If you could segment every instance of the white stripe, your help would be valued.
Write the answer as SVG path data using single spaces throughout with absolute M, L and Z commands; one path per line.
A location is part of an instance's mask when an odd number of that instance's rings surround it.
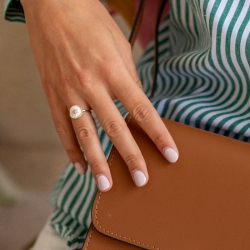
M 110 144 L 111 142 L 108 136 L 105 134 L 102 141 L 102 147 L 104 152 L 105 152 L 107 148 Z
M 226 48 L 227 34 L 230 23 L 231 25 L 232 17 L 233 17 L 238 6 L 238 4 L 236 4 L 236 1 L 234 1 L 225 20 L 224 21 L 221 33 L 221 38 L 220 49 L 223 65 L 224 65 L 226 69 L 228 74 L 230 74 L 235 83 L 238 80 L 234 73 L 233 73 L 231 68 L 228 62 L 228 59 L 226 53 Z M 237 23 L 240 24 L 239 18 L 233 30 L 231 38 L 231 41 L 234 43 L 230 46 L 231 52 L 231 57 L 234 53 L 235 56 L 235 52 L 234 50 L 232 51 L 233 48 L 232 45 L 234 46 L 237 35 L 236 28 L 238 29 L 239 28 L 237 24 Z M 232 38 L 233 36 L 234 38 L 233 40 Z M 240 67 L 239 70 L 241 71 Z
M 85 176 L 85 180 L 83 190 L 81 190 L 81 194 L 74 205 L 71 210 L 71 213 L 74 218 L 76 217 L 76 213 L 80 206 L 85 196 L 89 194 L 88 193 L 87 191 L 89 186 L 90 178 L 91 178 L 93 177 L 89 174 L 90 170 L 89 168 L 86 174 L 85 172 L 86 178 Z M 79 182 L 82 187 L 82 185 L 83 179 L 82 178 Z
M 78 192 L 80 188 L 84 177 L 82 176 L 77 175 L 81 178 L 79 179 L 78 180 L 77 185 L 75 185 L 73 189 L 70 192 L 70 193 L 69 197 L 65 203 L 64 207 L 67 209 L 72 205 L 72 201 Z M 72 214 L 72 209 L 71 212 Z
M 240 53 L 243 64 L 245 67 L 248 73 L 250 74 L 249 71 L 250 73 L 250 66 L 246 57 L 246 53 L 247 49 L 249 52 L 250 48 L 250 47 L 247 47 L 246 44 L 248 37 L 249 39 L 250 33 L 250 19 L 246 26 L 243 33 L 240 45 Z M 248 46 L 250 46 L 249 43 Z M 250 54 L 250 52 L 247 53 Z M 250 75 L 249 76 L 250 78 Z
M 234 1 L 232 5 L 227 17 L 224 22 L 223 29 L 222 28 L 221 44 L 220 48 L 224 66 L 226 67 L 228 75 L 229 74 L 230 74 L 234 81 L 236 83 L 238 82 L 238 80 L 232 71 L 232 70 L 227 61 L 226 50 L 225 52 L 226 44 L 226 35 L 228 27 L 230 23 L 230 19 L 234 14 L 237 8 L 237 6 Z M 237 32 L 244 17 L 243 13 L 242 13 L 240 13 L 239 18 L 236 23 L 231 38 L 231 47 L 230 45 L 232 61 L 233 60 L 235 61 L 234 65 L 241 76 L 242 80 L 244 79 L 244 76 L 242 71 L 237 62 L 237 61 L 234 48 L 236 39 L 237 37 Z M 229 105 L 233 102 L 235 103 L 232 109 L 231 107 L 230 110 L 232 111 L 238 108 L 242 103 L 246 97 L 247 92 L 245 87 L 246 87 L 244 83 L 243 86 L 243 93 L 241 93 L 241 98 L 236 100 L 237 96 L 238 98 L 240 87 L 239 89 L 239 85 L 240 84 L 234 84 L 235 88 L 235 94 L 228 100 L 227 105 Z M 215 126 L 223 119 L 230 116 L 231 115 L 221 115 L 220 117 L 216 118 L 213 122 L 213 126 Z M 227 127 L 232 123 L 232 119 L 222 126 L 225 129 L 229 128 Z M 227 109 L 222 112 L 227 112 L 229 109 Z M 243 112 L 243 109 L 242 111 L 236 113 L 238 113 Z
M 71 177 L 63 188 L 59 197 L 58 200 L 57 204 L 58 204 L 61 208 L 62 204 L 63 199 L 64 201 L 65 195 L 68 191 L 73 182 L 75 182 L 76 179 L 79 174 L 75 171 L 74 171 L 73 175 Z M 65 208 L 67 212 L 68 207 L 64 206 L 64 210 Z
M 62 228 L 61 235 L 65 236 L 64 237 L 69 235 L 69 231 L 70 231 L 66 225 L 66 223 L 68 223 L 72 218 L 68 215 L 63 221 L 62 223 L 61 221 Z
M 52 223 L 53 225 L 57 225 L 63 218 L 66 214 L 65 212 L 61 210 L 61 214 L 55 219 L 54 218 L 55 215 L 53 213 L 52 219 Z M 56 211 L 55 214 L 58 215 L 58 211 Z M 58 228 L 59 230 L 59 227 Z
M 237 71 L 241 78 L 243 84 L 242 85 L 243 90 L 241 94 L 241 98 L 242 99 L 238 100 L 238 104 L 234 106 L 235 110 L 238 106 L 242 104 L 243 99 L 247 98 L 249 94 L 245 77 L 238 63 L 236 56 L 235 48 L 236 46 L 236 41 L 239 29 L 247 13 L 247 5 L 248 5 L 245 1 L 245 5 L 244 5 L 237 21 L 235 24 L 234 29 L 233 28 L 230 44 L 230 49 L 232 60 Z M 227 130 L 230 125 L 231 124 L 239 119 L 240 118 L 232 118 L 223 125 L 223 127 Z M 244 105 L 246 106 L 239 112 L 234 112 L 234 114 L 240 114 L 240 112 L 244 112 L 250 107 L 250 103 L 248 100 L 248 105 Z M 244 123 L 240 123 L 234 130 L 235 132 L 239 132 L 241 128 L 245 125 Z M 250 118 L 250 113 L 248 116 L 244 115 L 245 118 Z M 236 78 L 235 81 L 237 84 L 238 80 Z M 238 86 L 238 84 L 234 85 Z M 250 121 L 246 122 L 249 123 L 249 122 Z M 239 90 L 238 93 L 239 95 Z M 223 115 L 222 118 L 223 120 Z
M 221 16 L 225 7 L 225 1 L 221 1 L 220 5 L 219 6 L 215 15 L 212 30 L 212 38 L 211 55 L 215 66 L 224 77 L 227 83 L 227 90 L 223 97 L 218 101 L 213 103 L 213 105 L 220 102 L 224 102 L 227 98 L 232 89 L 232 86 L 227 74 L 222 70 L 219 64 L 217 59 L 216 48 L 218 23 Z M 204 117 L 203 118 L 201 122 L 202 124 L 206 124 L 210 117 L 214 115 L 213 113 L 209 113 Z M 225 82 L 219 76 L 219 74 L 217 74 L 219 79 L 221 79 L 219 81 L 221 85 Z M 220 106 L 222 108 L 226 108 L 228 100 L 227 102 Z M 232 99 L 236 99 L 237 93 L 234 93 Z M 205 110 L 200 110 L 200 112 L 205 112 Z M 211 4 L 210 6 L 209 4 L 209 8 L 212 8 Z M 214 114 L 218 114 L 221 112 L 217 112 Z M 232 109 L 227 110 L 228 111 Z M 215 123 L 212 124 L 215 125 Z M 230 102 L 232 101 L 231 99 Z M 214 108 L 217 109 L 219 108 Z
M 92 181 L 89 192 L 88 191 L 88 195 L 85 203 L 81 210 L 81 211 L 79 215 L 79 221 L 83 221 L 83 219 L 86 213 L 86 210 L 89 206 L 90 202 L 91 202 L 94 195 L 96 191 L 96 186 L 94 181 Z M 91 215 L 92 214 L 88 215 L 91 216 Z
M 241 115 L 240 119 L 248 119 L 248 121 L 243 121 L 235 127 L 233 131 L 236 133 L 240 132 L 242 128 L 246 126 L 246 125 L 249 126 L 249 128 L 244 132 L 244 136 L 248 137 L 249 136 L 250 136 L 250 114 L 246 114 L 248 115 L 242 116 Z M 237 119 L 234 120 L 237 121 Z
M 231 54 L 232 60 L 236 63 L 234 64 L 238 72 L 239 71 L 241 73 L 240 75 L 244 78 L 245 78 L 243 73 L 239 65 L 237 60 L 235 51 L 237 35 L 244 19 L 246 16 L 248 11 L 247 10 L 247 6 L 250 4 L 246 1 L 242 9 L 238 19 L 235 24 L 234 28 L 232 32 L 233 35 L 231 36 L 230 47 Z M 249 69 L 250 69 L 250 67 L 246 59 L 246 53 L 245 55 L 246 47 L 246 42 L 248 37 L 250 33 L 250 21 L 249 19 L 248 25 L 246 25 L 245 29 L 241 37 L 240 52 L 242 61 L 246 62 L 245 68 L 247 69 L 247 64 Z
M 218 78 L 222 81 L 222 80 L 219 75 L 215 72 L 214 73 L 217 77 L 216 79 L 212 74 L 211 76 L 207 70 L 207 69 L 213 72 L 214 70 L 209 63 L 208 58 L 208 53 L 207 55 L 206 53 L 204 62 L 206 70 L 205 70 L 201 64 L 203 60 L 199 60 L 198 65 L 197 74 L 199 74 L 198 71 L 200 71 L 204 76 L 208 76 L 209 77 L 205 78 L 205 83 L 209 85 L 212 84 L 212 85 L 208 91 L 203 93 L 199 94 L 199 96 L 207 95 L 213 92 L 215 92 L 214 91 L 218 84 L 217 85 Z M 187 116 L 191 111 L 197 108 L 198 108 L 198 111 L 197 111 L 192 115 L 190 119 L 191 121 L 195 121 L 199 115 L 200 115 L 204 112 L 204 107 L 202 110 L 200 108 L 204 106 L 205 108 L 209 104 L 203 104 L 199 103 L 199 104 L 192 105 L 190 108 L 185 111 L 183 115 Z M 213 103 L 210 105 L 215 105 L 222 100 L 215 101 L 211 101 L 214 100 L 220 95 L 223 90 L 224 85 L 220 84 L 216 94 L 215 93 L 212 97 L 206 98 L 205 97 L 200 101 L 209 101 Z M 205 128 L 205 126 L 204 122 L 201 122 L 201 127 L 201 128 Z M 189 103 L 196 102 L 198 101 L 195 98 L 194 100 L 190 100 Z M 209 108 L 205 110 L 205 111 L 210 110 L 212 110 Z M 186 107 L 184 103 L 182 107 Z M 214 110 L 218 107 L 213 107 Z M 195 67 L 195 65 L 192 66 Z M 209 82 L 212 81 L 212 83 Z M 184 119 L 184 117 L 181 118 Z
M 214 0 L 210 0 L 207 6 L 206 11 L 206 15 L 205 13 L 206 17 L 206 24 L 208 28 L 209 32 L 211 30 L 210 25 L 210 21 L 209 23 L 210 17 L 211 12 L 212 14 L 212 9 L 216 1 Z M 204 3 L 205 0 L 203 0 Z

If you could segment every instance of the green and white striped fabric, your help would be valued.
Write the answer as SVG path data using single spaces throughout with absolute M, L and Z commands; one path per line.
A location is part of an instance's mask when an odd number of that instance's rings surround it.
M 24 12 L 22 6 L 20 2 L 20 0 L 4 0 L 4 16 L 6 20 L 10 21 L 25 22 L 25 17 Z
M 244 141 L 250 143 L 250 0 L 172 0 L 169 14 L 161 26 L 160 35 L 160 60 L 156 91 L 153 100 L 153 104 L 161 116 L 192 126 Z M 89 170 L 84 176 L 79 176 L 70 162 L 60 177 L 50 198 L 55 207 L 51 224 L 54 229 L 68 241 L 68 249 L 75 250 L 81 248 L 91 222 L 90 210 L 96 190 L 95 183 Z M 153 61 L 153 43 L 151 43 L 139 63 L 137 68 L 144 87 L 145 93 L 149 94 L 152 81 Z M 110 141 L 97 122 L 99 134 L 106 157 L 111 149 Z M 116 101 L 117 106 L 124 117 L 127 112 L 120 103 Z

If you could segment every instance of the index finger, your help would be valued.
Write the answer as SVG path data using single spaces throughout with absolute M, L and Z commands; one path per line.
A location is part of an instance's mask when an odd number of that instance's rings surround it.
M 126 73 L 126 77 L 120 77 L 124 80 L 124 84 L 114 85 L 114 92 L 119 99 L 134 118 L 137 122 L 148 135 L 163 155 L 169 162 L 173 163 L 177 161 L 179 156 L 178 150 L 176 145 L 173 139 L 165 125 L 157 112 L 150 101 L 141 89 L 134 82 Z M 117 88 L 122 85 L 123 91 Z

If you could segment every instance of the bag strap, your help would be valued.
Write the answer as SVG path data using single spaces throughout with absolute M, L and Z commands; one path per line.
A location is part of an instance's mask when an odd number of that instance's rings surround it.
M 159 31 L 160 21 L 161 21 L 164 9 L 168 0 L 162 0 L 162 2 L 160 3 L 155 26 L 154 42 L 155 40 L 154 51 L 154 66 L 153 81 L 150 94 L 149 99 L 152 99 L 156 89 L 156 84 L 158 71 L 159 57 L 159 39 L 158 41 Z M 130 42 L 131 46 L 132 47 L 133 47 L 136 37 L 138 33 L 142 18 L 145 4 L 145 0 L 140 0 L 139 6 L 136 15 L 128 41 Z
M 135 41 L 138 33 L 142 18 L 143 14 L 143 12 L 145 4 L 145 0 L 140 0 L 139 6 L 136 14 L 135 18 L 130 35 L 129 39 L 128 40 L 131 45 L 132 48 L 133 46 Z

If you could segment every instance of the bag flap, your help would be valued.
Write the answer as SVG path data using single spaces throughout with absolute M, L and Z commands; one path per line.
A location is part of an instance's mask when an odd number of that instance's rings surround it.
M 128 125 L 135 139 L 141 150 L 146 162 L 149 174 L 149 181 L 147 185 L 141 188 L 136 187 L 123 160 L 114 147 L 108 160 L 113 178 L 113 187 L 108 193 L 97 192 L 92 211 L 93 224 L 98 231 L 110 237 L 147 249 L 228 249 L 250 249 L 250 191 L 250 145 L 246 143 L 224 137 L 164 119 L 165 124 L 173 137 L 178 147 L 180 156 L 178 161 L 173 164 L 167 162 L 149 138 L 139 127 L 132 118 Z
M 140 250 L 143 248 L 135 246 L 119 240 L 113 239 L 115 238 L 108 237 L 105 235 L 96 230 L 92 223 L 90 227 L 83 247 L 82 250 Z

